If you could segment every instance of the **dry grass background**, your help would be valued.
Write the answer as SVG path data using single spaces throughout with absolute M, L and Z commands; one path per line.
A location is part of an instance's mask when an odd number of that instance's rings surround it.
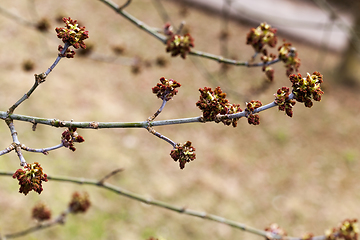
M 262 229 L 274 222 L 285 228 L 290 235 L 301 236 L 308 231 L 318 235 L 346 218 L 358 218 L 360 213 L 359 160 L 359 100 L 357 91 L 340 88 L 332 77 L 340 57 L 332 52 L 325 55 L 317 48 L 292 40 L 302 59 L 301 73 L 321 71 L 325 79 L 323 100 L 309 109 L 299 104 L 295 106 L 293 119 L 274 109 L 261 113 L 261 125 L 252 127 L 242 118 L 237 128 L 227 127 L 216 123 L 176 125 L 155 128 L 161 133 L 177 142 L 192 141 L 197 150 L 197 159 L 181 170 L 169 155 L 172 146 L 141 129 L 78 130 L 87 142 L 78 145 L 75 153 L 63 148 L 47 155 L 24 153 L 28 162 L 39 161 L 47 174 L 99 179 L 118 167 L 126 170 L 110 179 L 111 183 L 137 193 L 162 201 L 218 215 Z M 31 7 L 31 1 L 2 0 L 0 6 L 26 19 L 47 18 L 51 24 L 50 33 L 40 33 L 0 14 L 0 96 L 1 110 L 5 111 L 31 87 L 34 81 L 33 74 L 45 71 L 55 59 L 59 42 L 53 29 L 60 24 L 55 21 L 59 15 L 75 18 L 89 30 L 89 42 L 95 47 L 91 56 L 85 58 L 63 59 L 42 85 L 15 112 L 19 114 L 76 121 L 142 121 L 155 112 L 162 103 L 150 92 L 160 77 L 173 78 L 182 84 L 178 94 L 166 107 L 158 119 L 189 117 L 201 115 L 195 104 L 199 97 L 198 89 L 207 86 L 214 88 L 219 85 L 224 89 L 232 90 L 228 97 L 230 101 L 242 104 L 253 99 L 267 103 L 273 101 L 273 95 L 280 86 L 290 86 L 281 63 L 276 66 L 276 81 L 265 91 L 257 94 L 255 90 L 265 80 L 260 68 L 253 69 L 230 67 L 226 78 L 219 75 L 220 65 L 213 61 L 191 57 L 185 60 L 170 57 L 160 42 L 136 27 L 99 1 L 35 1 L 36 14 Z M 44 192 L 40 195 L 32 192 L 26 197 L 18 193 L 18 182 L 9 177 L 2 177 L 0 191 L 0 233 L 5 234 L 24 229 L 35 224 L 30 218 L 32 205 L 40 201 L 45 202 L 53 211 L 54 216 L 65 209 L 73 191 L 88 191 L 93 207 L 84 215 L 69 216 L 65 225 L 27 235 L 22 239 L 146 239 L 151 236 L 168 239 L 260 239 L 255 236 L 224 225 L 149 206 L 97 188 L 50 181 L 44 184 Z M 188 8 L 186 17 L 181 14 L 183 7 L 175 2 L 163 1 L 164 5 L 175 24 L 185 19 L 195 41 L 196 49 L 216 54 L 220 53 L 219 36 L 222 19 L 210 13 Z M 58 144 L 63 130 L 40 125 L 34 133 L 29 123 L 15 122 L 20 141 L 30 147 L 41 148 Z M 232 56 L 246 61 L 253 54 L 251 47 L 245 45 L 245 37 L 249 27 L 230 21 L 229 48 Z M 154 64 L 142 68 L 140 73 L 134 75 L 128 65 L 93 60 L 98 56 L 115 56 L 111 48 L 120 45 L 126 49 L 121 57 L 139 57 Z M 164 24 L 150 0 L 135 0 L 126 10 L 151 26 L 160 27 Z M 19 166 L 19 158 L 13 153 L 0 157 L 0 169 L 6 171 L 15 171 Z M 0 123 L 0 150 L 12 143 L 6 123 Z M 30 59 L 35 63 L 35 69 L 29 72 L 22 71 L 23 62 Z M 165 67 L 160 67 L 153 63 L 158 56 L 164 56 L 169 64 Z M 199 65 L 204 65 L 217 82 L 209 81 Z

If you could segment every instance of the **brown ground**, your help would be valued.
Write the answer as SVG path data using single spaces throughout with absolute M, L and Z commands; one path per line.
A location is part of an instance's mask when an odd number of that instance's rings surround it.
M 335 84 L 332 77 L 339 61 L 339 56 L 292 40 L 302 60 L 301 73 L 320 71 L 325 79 L 323 100 L 309 109 L 300 104 L 295 105 L 293 119 L 274 109 L 261 113 L 261 125 L 252 127 L 242 118 L 237 129 L 213 123 L 166 126 L 155 129 L 177 142 L 192 141 L 197 151 L 197 159 L 181 170 L 169 155 L 171 148 L 169 144 L 140 129 L 94 130 L 78 130 L 87 142 L 78 145 L 75 153 L 63 148 L 47 155 L 24 153 L 28 162 L 39 161 L 47 174 L 99 179 L 116 168 L 125 168 L 123 172 L 108 181 L 113 184 L 154 199 L 218 215 L 262 229 L 274 222 L 286 229 L 290 236 L 301 236 L 308 231 L 318 235 L 346 218 L 358 218 L 360 214 L 359 161 L 359 101 L 357 90 L 345 89 Z M 87 27 L 94 50 L 90 56 L 62 60 L 48 78 L 15 113 L 33 116 L 79 121 L 142 121 L 155 112 L 161 103 L 150 91 L 160 77 L 172 78 L 183 84 L 173 101 L 169 102 L 158 119 L 165 119 L 200 116 L 200 111 L 194 106 L 199 96 L 198 89 L 207 86 L 214 88 L 218 86 L 229 92 L 228 99 L 244 106 L 246 101 L 257 100 L 267 103 L 273 101 L 273 95 L 280 86 L 290 86 L 281 63 L 276 65 L 275 82 L 262 92 L 257 91 L 264 81 L 264 75 L 260 68 L 229 67 L 226 77 L 219 74 L 220 66 L 217 62 L 196 57 L 172 58 L 165 53 L 164 45 L 132 24 L 99 1 L 36 1 L 36 14 L 29 3 L 5 0 L 1 2 L 1 7 L 26 19 L 48 18 L 51 26 L 49 33 L 40 33 L 0 14 L 0 50 L 1 110 L 5 111 L 33 85 L 33 74 L 45 71 L 55 59 L 60 42 L 52 29 L 63 25 L 56 22 L 58 15 L 71 16 Z M 0 233 L 5 234 L 24 229 L 35 224 L 30 218 L 30 209 L 36 202 L 43 201 L 52 209 L 54 217 L 64 209 L 73 191 L 88 191 L 92 202 L 92 208 L 84 215 L 70 216 L 65 225 L 27 235 L 25 239 L 146 239 L 152 236 L 163 239 L 254 239 L 258 237 L 227 226 L 146 205 L 97 188 L 50 181 L 44 184 L 44 192 L 40 195 L 32 193 L 25 197 L 18 193 L 18 182 L 9 177 L 2 177 L 0 192 Z M 172 20 L 177 26 L 181 20 L 186 20 L 198 50 L 220 54 L 219 36 L 222 24 L 218 16 L 187 8 L 187 16 L 182 15 L 183 7 L 172 2 L 163 2 Z M 34 133 L 29 123 L 15 122 L 20 141 L 30 147 L 39 148 L 57 145 L 63 130 L 40 125 Z M 250 28 L 230 21 L 229 51 L 231 56 L 241 60 L 248 60 L 253 53 L 251 47 L 245 45 L 245 37 Z M 126 10 L 151 26 L 161 27 L 163 23 L 151 1 L 133 2 Z M 0 170 L 13 172 L 20 166 L 17 156 L 12 153 L 1 157 Z M 135 57 L 152 64 L 147 67 L 143 64 L 139 73 L 134 75 L 131 66 L 120 63 Z M 8 128 L 3 122 L 0 126 L 0 150 L 12 143 Z M 100 57 L 115 57 L 113 46 L 121 46 L 126 50 L 114 63 L 99 61 Z M 36 68 L 26 73 L 21 67 L 26 60 L 34 61 Z M 166 67 L 157 66 L 154 61 L 160 56 L 167 60 Z M 204 75 L 204 68 L 212 75 L 215 82 Z

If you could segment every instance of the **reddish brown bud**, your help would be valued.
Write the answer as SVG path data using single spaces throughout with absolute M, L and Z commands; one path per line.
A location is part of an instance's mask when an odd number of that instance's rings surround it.
M 36 220 L 41 222 L 42 221 L 49 220 L 51 217 L 51 210 L 48 208 L 47 208 L 45 204 L 42 203 L 38 203 L 32 210 L 32 218 Z
M 178 91 L 176 88 L 180 87 L 182 85 L 176 81 L 172 79 L 166 79 L 163 77 L 159 79 L 161 83 L 159 83 L 154 87 L 152 88 L 152 92 L 157 95 L 157 97 L 163 100 L 169 101 L 170 100 L 176 95 Z
M 77 213 L 83 213 L 87 211 L 91 204 L 88 194 L 86 193 L 81 194 L 77 192 L 75 192 L 72 196 L 72 198 L 69 204 L 69 208 L 71 212 L 72 213 L 76 214 Z

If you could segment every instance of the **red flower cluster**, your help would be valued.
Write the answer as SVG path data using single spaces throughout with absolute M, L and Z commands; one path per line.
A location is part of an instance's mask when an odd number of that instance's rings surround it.
M 90 207 L 91 203 L 89 199 L 89 197 L 87 193 L 84 193 L 82 196 L 80 193 L 76 192 L 72 195 L 72 198 L 69 204 L 69 208 L 71 212 L 72 213 L 76 214 L 77 213 L 82 213 L 86 212 L 89 207 Z
M 285 111 L 288 116 L 291 117 L 293 116 L 293 112 L 292 108 L 296 103 L 296 101 L 292 99 L 289 99 L 290 91 L 290 89 L 286 87 L 282 87 L 281 89 L 278 89 L 277 93 L 273 95 L 275 95 L 275 103 L 277 104 L 280 111 Z
M 262 103 L 260 101 L 256 100 L 257 101 L 253 100 L 251 102 L 247 103 L 247 108 L 244 110 L 247 112 L 247 116 L 248 122 L 249 124 L 258 125 L 260 124 L 260 117 L 258 115 L 254 115 L 253 112 L 256 109 L 262 106 Z
M 74 58 L 75 52 L 74 50 L 67 48 L 64 54 L 58 54 L 62 57 L 70 58 Z M 61 53 L 63 50 L 64 49 L 63 46 L 59 45 L 58 47 L 58 51 Z
M 76 142 L 81 143 L 85 141 L 83 137 L 81 136 L 76 132 L 77 128 L 73 127 L 71 128 L 69 128 L 62 133 L 62 141 L 63 145 L 73 151 L 77 150 L 76 149 L 74 146 L 74 142 Z
M 325 232 L 326 238 L 326 240 L 338 240 L 342 239 L 345 240 L 356 240 L 358 239 L 359 231 L 358 222 L 357 224 L 357 219 L 345 219 L 339 226 L 339 227 L 328 230 Z
M 35 162 L 32 164 L 27 164 L 23 169 L 19 169 L 13 174 L 13 178 L 17 178 L 19 182 L 20 187 L 19 192 L 24 194 L 25 195 L 26 195 L 31 191 L 33 190 L 40 194 L 43 191 L 42 184 L 43 181 L 48 182 L 47 175 L 43 173 L 43 170 L 39 163 Z
M 302 102 L 306 105 L 305 106 L 310 108 L 313 104 L 311 100 L 312 99 L 316 101 L 320 101 L 321 99 L 322 94 L 324 93 L 321 89 L 320 85 L 323 81 L 323 74 L 322 76 L 319 72 L 315 72 L 311 75 L 308 73 L 306 78 L 302 78 L 301 74 L 296 74 L 298 75 L 293 74 L 289 76 L 289 78 L 292 83 L 293 92 L 295 96 L 295 98 L 298 102 Z
M 275 223 L 274 223 L 269 226 L 270 227 L 265 228 L 265 231 L 270 232 L 272 234 L 283 237 L 288 235 L 287 234 L 287 233 Z M 268 237 L 265 239 L 270 240 L 274 238 L 268 238 Z
M 176 56 L 180 54 L 180 56 L 184 59 L 186 58 L 186 54 L 190 52 L 190 48 L 193 47 L 194 47 L 194 40 L 189 33 L 182 36 L 177 34 L 173 34 L 167 41 L 166 53 L 167 52 L 171 52 L 172 57 L 173 56 Z
M 57 33 L 57 37 L 61 39 L 65 43 L 67 42 L 75 48 L 77 49 L 80 47 L 84 49 L 86 49 L 86 45 L 83 41 L 89 37 L 88 35 L 88 31 L 85 30 L 85 27 L 79 27 L 77 23 L 77 20 L 73 20 L 69 17 L 68 19 L 64 17 L 62 20 L 67 25 L 63 28 L 56 28 L 55 30 Z
M 196 158 L 195 149 L 192 145 L 191 147 L 192 142 L 188 141 L 183 144 L 184 145 L 178 144 L 176 145 L 175 149 L 173 149 L 170 154 L 170 156 L 175 160 L 173 161 L 178 161 L 179 159 L 180 169 L 182 169 L 184 168 L 186 163 L 192 161 Z
M 279 59 L 283 61 L 285 64 L 286 70 L 287 68 L 286 75 L 288 76 L 295 71 L 296 72 L 298 72 L 298 70 L 301 64 L 301 60 L 297 57 L 299 55 L 298 54 L 295 48 L 290 46 L 293 44 L 285 42 L 284 41 L 283 45 L 278 48 L 279 55 Z
M 200 100 L 196 104 L 200 109 L 203 113 L 203 117 L 205 121 L 215 121 L 218 114 L 224 115 L 229 114 L 237 113 L 242 111 L 239 104 L 231 104 L 226 98 L 226 93 L 222 92 L 221 88 L 217 87 L 213 92 L 211 88 L 206 87 L 203 89 L 199 88 L 200 94 Z M 234 128 L 237 126 L 237 122 L 240 118 L 227 119 L 229 118 L 222 118 L 221 121 L 226 125 L 232 124 Z
M 67 43 L 77 49 L 80 47 L 84 49 L 86 49 L 86 44 L 85 46 L 84 40 L 88 38 L 88 31 L 85 30 L 85 27 L 79 27 L 77 23 L 77 20 L 73 20 L 69 17 L 70 18 L 64 18 L 62 19 L 66 26 L 62 28 L 56 28 L 55 30 L 57 33 L 57 37 L 61 39 L 65 43 Z M 72 53 L 71 52 L 72 58 L 75 53 L 76 52 Z M 68 54 L 64 56 L 68 56 Z
M 152 92 L 157 95 L 157 97 L 163 100 L 169 101 L 171 99 L 176 95 L 178 91 L 176 88 L 180 87 L 182 85 L 176 81 L 172 79 L 166 79 L 163 77 L 159 79 L 161 83 L 159 83 L 154 87 L 152 88 Z
M 51 210 L 48 208 L 47 208 L 45 204 L 42 203 L 38 203 L 32 210 L 32 218 L 40 222 L 42 221 L 49 220 L 51 217 Z
M 261 51 L 266 44 L 267 44 L 271 47 L 275 47 L 277 43 L 277 37 L 276 35 L 277 29 L 273 28 L 268 24 L 264 22 L 260 24 L 257 28 L 251 28 L 250 32 L 247 35 L 247 40 L 246 44 L 251 45 L 252 45 L 256 52 L 261 52 Z
M 271 81 L 273 81 L 274 77 L 274 69 L 266 64 L 276 59 L 277 57 L 276 55 L 271 53 L 270 55 L 267 54 L 267 50 L 265 49 L 263 49 L 263 57 L 262 55 L 261 60 L 264 64 L 264 65 L 262 69 L 265 73 L 267 78 Z

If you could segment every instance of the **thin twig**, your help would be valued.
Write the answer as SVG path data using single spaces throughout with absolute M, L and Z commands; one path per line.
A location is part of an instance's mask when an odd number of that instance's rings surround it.
M 12 138 L 13 138 L 13 142 L 15 149 L 16 152 L 20 160 L 20 165 L 24 167 L 27 165 L 25 158 L 23 156 L 22 151 L 21 153 L 20 141 L 18 140 L 17 131 L 16 131 L 14 126 L 13 121 L 9 121 L 7 120 L 6 122 L 10 130 Z
M 117 169 L 111 172 L 105 176 L 100 180 L 99 179 L 99 184 L 102 185 L 103 185 L 105 181 L 109 179 L 111 177 L 117 174 L 118 173 L 123 171 L 125 169 L 121 168 L 118 168 L 120 169 Z
M 4 239 L 3 240 L 21 237 L 36 231 L 42 230 L 59 224 L 64 224 L 66 216 L 67 216 L 70 211 L 70 209 L 67 209 L 67 210 L 63 212 L 56 218 L 54 220 L 43 223 L 40 223 L 37 225 L 21 231 L 15 233 L 9 234 L 7 234 L 2 237 L 0 235 L 0 239 Z
M 13 114 L 8 115 L 6 112 L 0 111 L 0 119 L 4 119 L 9 118 L 13 120 L 24 121 L 40 124 L 49 125 L 55 127 L 66 127 L 87 128 L 91 129 L 108 128 L 146 128 L 150 127 L 170 125 L 179 124 L 184 124 L 188 123 L 203 122 L 203 118 L 201 116 L 197 117 L 186 118 L 163 120 L 156 121 L 148 122 L 150 121 L 134 122 L 83 122 L 63 121 L 56 119 L 49 119 L 23 115 Z M 246 110 L 234 114 L 222 115 L 229 119 L 236 118 L 246 117 Z M 256 109 L 253 113 L 257 113 L 278 106 L 273 102 Z M 295 95 L 291 94 L 289 99 L 293 99 Z
M 54 150 L 58 149 L 59 148 L 64 147 L 64 145 L 65 144 L 61 143 L 55 146 L 46 148 L 38 149 L 31 148 L 27 147 L 23 144 L 20 145 L 21 149 L 25 150 L 26 151 L 39 153 L 43 153 L 44 155 L 48 155 L 48 152 Z
M 149 126 L 147 129 L 150 133 L 167 142 L 173 146 L 174 149 L 176 147 L 176 143 L 167 137 L 161 134 L 151 127 Z
M 30 97 L 30 96 L 41 83 L 45 81 L 45 79 L 62 58 L 59 54 L 58 56 L 54 62 L 48 70 L 44 73 L 39 74 L 35 74 L 35 82 L 31 89 L 21 98 L 13 105 L 9 108 L 8 113 L 8 114 L 12 114 L 17 107 L 23 102 Z M 65 43 L 64 47 L 61 53 L 62 56 L 66 51 L 69 46 L 69 43 Z
M 115 3 L 110 0 L 99 0 L 104 3 L 111 8 L 116 12 L 124 17 L 136 25 L 136 26 L 152 35 L 165 44 L 167 40 L 167 37 L 164 36 L 155 31 L 150 27 L 136 18 L 124 11 L 123 10 L 124 7 L 128 5 L 131 1 L 128 1 L 125 5 L 121 7 L 119 6 Z
M 120 7 L 116 4 L 109 0 L 99 0 L 104 3 L 121 15 L 123 16 L 130 21 L 143 30 L 147 32 L 152 35 L 165 44 L 166 44 L 167 40 L 166 36 L 162 35 L 155 30 L 136 18 L 123 10 L 123 7 Z M 217 61 L 221 63 L 233 64 L 234 65 L 238 66 L 257 67 L 261 67 L 265 65 L 265 63 L 253 63 L 237 61 L 232 59 L 228 59 L 223 57 L 208 53 L 195 50 L 190 50 L 189 54 L 206 58 Z M 280 59 L 276 59 L 276 60 L 266 63 L 266 65 L 270 65 L 280 61 Z
M 10 146 L 5 149 L 1 151 L 0 152 L 0 156 L 8 153 L 15 149 L 15 144 L 11 144 Z
M 185 118 L 177 119 L 163 120 L 148 122 L 150 121 L 132 122 L 83 122 L 63 121 L 56 119 L 49 119 L 23 115 L 13 114 L 8 115 L 6 112 L 0 111 L 0 119 L 4 119 L 8 118 L 14 120 L 31 122 L 32 123 L 42 124 L 49 125 L 55 127 L 65 127 L 88 128 L 92 129 L 105 128 L 145 128 L 159 126 L 179 124 L 192 123 L 199 122 L 203 122 L 202 116 L 198 117 Z M 222 115 L 229 119 L 236 118 L 246 117 L 246 110 L 234 114 Z M 257 113 L 278 106 L 273 102 L 256 109 L 253 113 Z M 294 95 L 290 93 L 289 99 L 293 99 Z
M 183 207 L 180 207 L 160 201 L 148 198 L 138 194 L 129 191 L 116 186 L 105 182 L 103 184 L 101 181 L 90 179 L 68 177 L 52 176 L 46 176 L 50 181 L 54 181 L 67 182 L 84 185 L 88 185 L 100 187 L 122 196 L 151 205 L 166 209 L 183 214 L 187 215 L 201 218 L 220 223 L 227 225 L 231 227 L 255 234 L 270 239 L 296 240 L 300 240 L 303 238 L 285 236 L 281 236 L 262 230 L 248 226 L 245 224 L 234 221 L 215 215 L 204 212 L 194 210 Z M 0 176 L 11 176 L 14 174 L 9 172 L 0 171 Z M 327 236 L 317 236 L 311 238 L 314 240 L 325 240 Z
M 152 116 L 148 118 L 148 121 L 152 121 L 161 113 L 165 106 L 167 102 L 167 101 L 168 100 L 164 99 L 161 106 Z

